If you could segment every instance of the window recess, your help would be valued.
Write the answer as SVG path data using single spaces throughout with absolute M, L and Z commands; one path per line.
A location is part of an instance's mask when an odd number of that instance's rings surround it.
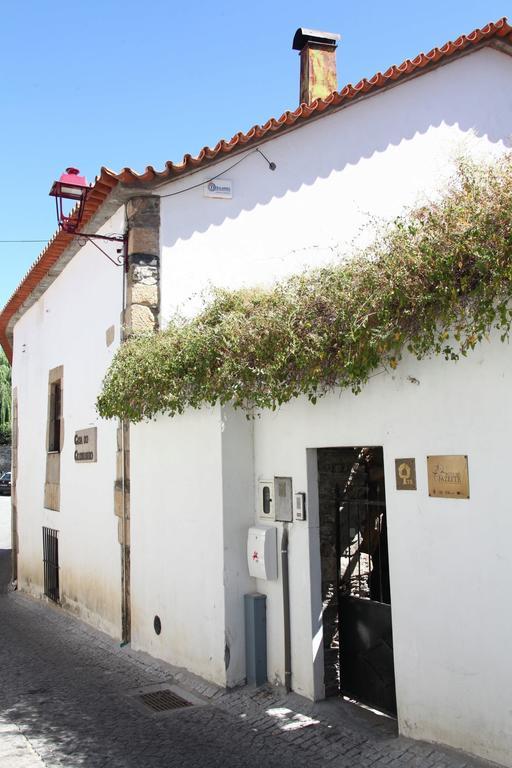
M 62 386 L 60 380 L 50 384 L 50 408 L 49 429 L 48 452 L 55 452 L 59 453 L 61 449 L 61 431 L 62 409 Z

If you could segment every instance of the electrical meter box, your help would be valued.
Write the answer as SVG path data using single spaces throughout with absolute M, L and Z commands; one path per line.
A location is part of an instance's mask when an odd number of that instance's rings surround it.
M 254 526 L 249 529 L 247 541 L 247 555 L 249 572 L 250 576 L 260 579 L 267 580 L 273 580 L 277 579 L 277 528 L 268 526 Z
M 293 522 L 292 477 L 274 477 L 274 506 L 275 520 L 282 522 Z
M 274 506 L 274 483 L 273 479 L 268 481 L 258 481 L 258 517 L 263 520 L 275 521 Z

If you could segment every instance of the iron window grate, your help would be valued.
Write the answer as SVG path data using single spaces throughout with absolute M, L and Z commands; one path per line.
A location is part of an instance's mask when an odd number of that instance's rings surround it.
M 58 544 L 58 531 L 46 527 L 42 527 L 43 539 L 43 559 L 44 581 L 44 594 L 50 599 L 55 602 L 59 602 L 60 598 L 59 581 L 59 567 Z
M 162 712 L 192 706 L 191 702 L 187 701 L 175 693 L 168 689 L 161 690 L 147 693 L 141 695 L 140 698 L 146 706 L 156 712 Z

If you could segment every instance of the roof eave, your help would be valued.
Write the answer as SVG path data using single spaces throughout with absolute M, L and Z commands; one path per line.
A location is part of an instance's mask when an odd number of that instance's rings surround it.
M 239 132 L 230 141 L 221 140 L 214 148 L 204 147 L 196 157 L 186 154 L 181 163 L 167 162 L 163 170 L 159 172 L 149 165 L 141 175 L 126 167 L 118 173 L 103 167 L 87 199 L 87 209 L 84 218 L 83 229 L 96 231 L 129 196 L 147 191 L 149 195 L 158 186 L 190 175 L 284 134 L 311 123 L 327 114 L 333 114 L 353 104 L 402 84 L 485 47 L 490 47 L 512 56 L 512 26 L 503 18 L 441 47 L 390 68 L 383 74 L 379 72 L 371 78 L 361 80 L 356 86 L 348 85 L 324 99 L 315 101 L 310 105 L 302 104 L 293 112 L 287 111 L 278 119 L 272 118 L 262 126 L 255 125 L 247 133 Z M 14 324 L 45 291 L 81 246 L 71 236 L 60 230 L 50 241 L 0 313 L 0 342 L 9 360 L 12 361 L 12 341 Z

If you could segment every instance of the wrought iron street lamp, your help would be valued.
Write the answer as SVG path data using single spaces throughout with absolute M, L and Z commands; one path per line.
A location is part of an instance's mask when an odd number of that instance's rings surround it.
M 79 231 L 85 208 L 88 193 L 91 191 L 92 187 L 88 186 L 85 176 L 81 176 L 77 168 L 69 167 L 52 186 L 49 195 L 55 197 L 58 224 L 60 229 L 67 233 L 91 242 L 113 263 L 117 266 L 126 265 L 126 251 L 127 235 L 102 235 L 83 232 Z M 123 248 L 118 249 L 117 256 L 113 258 L 95 243 L 96 239 L 123 243 Z M 74 201 L 76 204 L 69 214 L 64 213 L 64 201 Z
M 49 194 L 55 198 L 58 223 L 60 228 L 71 234 L 76 232 L 80 224 L 84 211 L 87 195 L 90 189 L 87 184 L 85 176 L 81 176 L 79 170 L 70 166 L 61 176 L 59 180 L 54 182 Z M 65 215 L 63 205 L 64 200 L 75 201 L 77 204 L 72 211 L 70 215 Z

